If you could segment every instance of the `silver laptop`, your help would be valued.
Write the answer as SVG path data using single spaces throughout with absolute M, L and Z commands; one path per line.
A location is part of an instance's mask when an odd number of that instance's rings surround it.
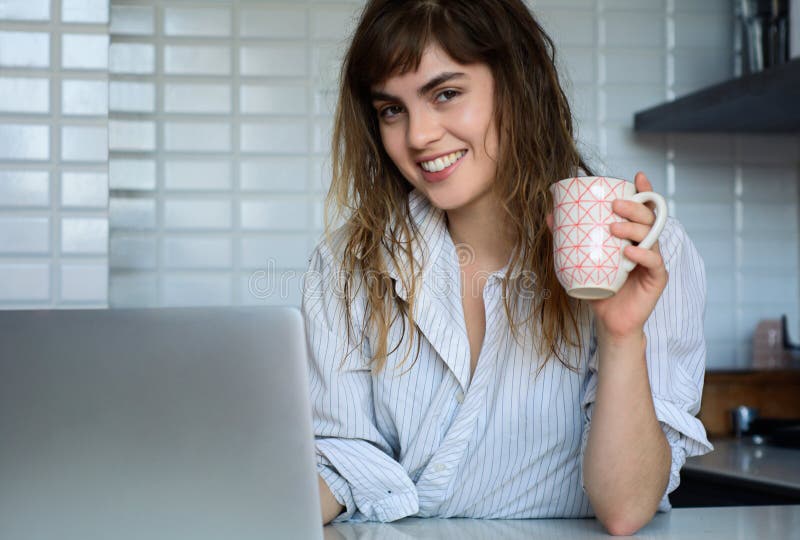
M 297 308 L 215 308 L 49 311 L 0 311 L 0 537 L 4 540 L 129 540 L 176 540 L 323 539 L 308 394 L 306 344 L 302 318 Z

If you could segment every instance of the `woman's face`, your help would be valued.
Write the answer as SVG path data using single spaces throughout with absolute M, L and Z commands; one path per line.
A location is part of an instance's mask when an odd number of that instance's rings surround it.
M 475 205 L 487 197 L 495 177 L 498 140 L 494 117 L 493 77 L 489 68 L 483 64 L 460 65 L 438 46 L 429 46 L 423 55 L 418 70 L 395 76 L 372 88 L 373 103 L 378 118 L 383 146 L 391 159 L 406 179 L 430 200 L 434 206 L 446 211 L 464 209 Z

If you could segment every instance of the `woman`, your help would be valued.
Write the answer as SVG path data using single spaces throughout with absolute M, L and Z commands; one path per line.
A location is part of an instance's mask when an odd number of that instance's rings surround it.
M 312 255 L 302 302 L 311 351 L 310 376 L 324 522 L 349 519 L 389 521 L 408 516 L 511 518 L 596 516 L 612 534 L 629 534 L 648 522 L 657 509 L 669 509 L 667 493 L 676 488 L 684 459 L 711 449 L 696 413 L 699 408 L 705 348 L 701 329 L 706 286 L 702 261 L 680 225 L 671 219 L 652 250 L 629 246 L 624 254 L 638 264 L 621 290 L 608 300 L 585 302 L 570 299 L 554 277 L 549 185 L 588 169 L 575 147 L 570 110 L 554 67 L 553 44 L 520 0 L 375 0 L 367 3 L 345 58 L 333 139 L 333 180 L 327 205 L 344 225 L 326 235 Z M 611 233 L 638 243 L 655 217 L 647 205 L 619 201 L 613 211 L 630 221 L 613 226 Z M 639 192 L 652 189 L 644 173 L 634 179 Z

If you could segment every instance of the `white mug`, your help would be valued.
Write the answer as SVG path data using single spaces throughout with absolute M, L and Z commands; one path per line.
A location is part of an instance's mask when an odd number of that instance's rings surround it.
M 668 215 L 666 202 L 662 196 L 654 192 L 637 192 L 633 183 L 617 178 L 593 176 L 568 178 L 552 184 L 550 188 L 554 203 L 553 218 L 553 236 L 556 273 L 560 282 L 570 296 L 581 299 L 603 299 L 614 295 L 621 287 L 636 264 L 623 255 L 623 249 L 632 242 L 611 235 L 609 225 L 614 222 L 628 221 L 613 212 L 611 203 L 615 199 L 625 199 L 642 203 L 652 201 L 656 206 L 656 219 L 649 232 L 638 246 L 647 249 L 651 248 L 663 230 Z

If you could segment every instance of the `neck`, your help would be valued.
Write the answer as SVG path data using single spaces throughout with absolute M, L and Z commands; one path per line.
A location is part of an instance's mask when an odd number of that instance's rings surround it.
M 513 245 L 512 234 L 506 222 L 503 218 L 504 212 L 498 202 L 492 199 L 485 197 L 469 207 L 447 211 L 447 224 L 449 233 L 455 245 L 467 245 L 471 254 L 465 257 L 462 266 L 469 266 L 473 269 L 490 272 L 499 270 L 506 266 L 511 255 Z

